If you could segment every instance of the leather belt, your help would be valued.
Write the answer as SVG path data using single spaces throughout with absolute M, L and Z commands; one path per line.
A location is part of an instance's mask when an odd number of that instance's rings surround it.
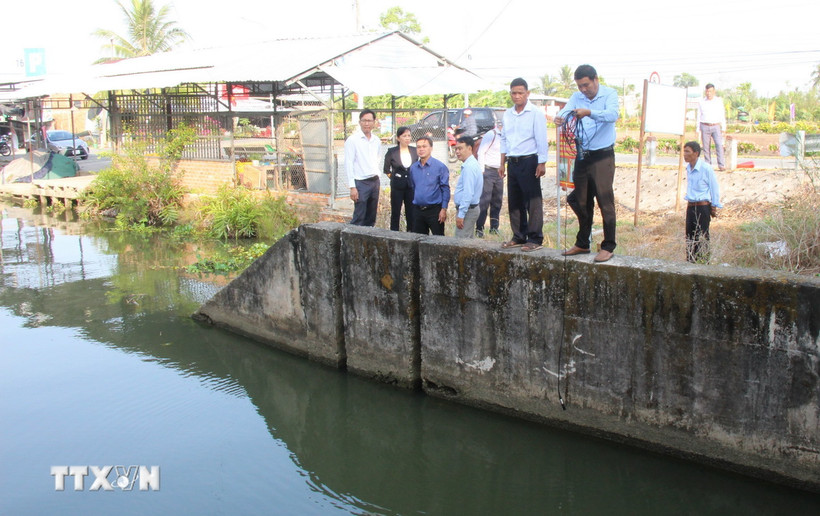
M 507 156 L 506 159 L 509 162 L 517 163 L 524 160 L 537 157 L 537 154 L 528 154 L 530 155 L 516 156 Z
M 422 211 L 426 211 L 426 210 L 435 208 L 440 209 L 441 209 L 441 205 L 439 204 L 432 204 L 430 205 L 418 205 L 417 208 Z
M 706 206 L 711 204 L 711 202 L 709 201 L 689 201 L 688 204 L 690 206 Z
M 614 144 L 601 149 L 589 150 L 578 152 L 576 159 L 590 165 L 596 162 L 611 156 L 614 156 Z
M 709 123 L 701 122 L 701 125 L 711 126 L 715 126 L 722 125 L 719 123 Z

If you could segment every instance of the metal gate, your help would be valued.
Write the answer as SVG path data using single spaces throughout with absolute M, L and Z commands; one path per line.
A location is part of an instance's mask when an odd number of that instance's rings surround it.
M 336 188 L 335 171 L 333 165 L 331 111 L 319 111 L 318 112 L 302 113 L 296 115 L 301 141 L 303 169 L 305 183 L 304 187 L 308 192 L 335 195 Z

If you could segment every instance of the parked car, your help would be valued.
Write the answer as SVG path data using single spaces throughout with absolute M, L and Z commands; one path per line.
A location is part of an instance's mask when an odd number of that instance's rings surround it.
M 68 157 L 78 157 L 84 160 L 88 158 L 89 154 L 89 148 L 86 142 L 76 135 L 68 131 L 58 130 L 50 130 L 46 132 L 49 148 L 63 154 Z
M 492 108 L 471 108 L 447 109 L 447 124 L 452 127 L 461 125 L 464 118 L 464 109 L 471 109 L 472 115 L 475 119 L 479 136 L 488 131 L 494 127 L 496 122 L 496 117 Z M 434 139 L 444 139 L 446 134 L 446 128 L 444 124 L 444 109 L 432 112 L 425 116 L 417 123 L 410 125 L 411 133 L 414 140 L 423 135 L 429 135 Z

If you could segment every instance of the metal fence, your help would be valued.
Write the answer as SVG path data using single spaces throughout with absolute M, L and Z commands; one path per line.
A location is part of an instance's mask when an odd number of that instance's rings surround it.
M 292 110 L 272 116 L 270 112 L 240 113 L 229 110 L 228 105 L 212 92 L 195 88 L 144 94 L 124 94 L 112 98 L 112 132 L 123 143 L 139 141 L 146 145 L 147 152 L 155 152 L 159 141 L 172 129 L 184 124 L 195 129 L 197 140 L 185 148 L 182 158 L 197 160 L 230 160 L 251 163 L 262 170 L 262 179 L 256 187 L 281 190 L 296 190 L 330 195 L 334 198 L 349 196 L 349 187 L 344 166 L 344 140 L 358 129 L 359 110 L 322 110 L 306 111 Z M 435 157 L 447 159 L 446 126 L 457 122 L 461 112 L 459 108 L 445 110 L 438 108 L 412 110 L 398 109 L 377 109 L 377 123 L 374 131 L 381 138 L 384 152 L 395 143 L 395 130 L 401 126 L 411 127 L 414 139 L 423 134 L 433 136 Z
M 112 131 L 119 141 L 126 144 L 135 141 L 144 143 L 148 152 L 157 151 L 157 143 L 172 129 L 184 124 L 195 129 L 198 139 L 184 150 L 183 157 L 187 159 L 221 159 L 225 157 L 223 141 L 223 127 L 230 127 L 231 117 L 217 98 L 201 90 L 192 91 L 181 89 L 172 92 L 116 95 L 112 100 Z

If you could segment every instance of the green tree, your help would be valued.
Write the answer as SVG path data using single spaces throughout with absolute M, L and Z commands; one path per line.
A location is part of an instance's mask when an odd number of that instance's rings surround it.
M 633 84 L 605 84 L 611 87 L 616 90 L 616 91 L 619 96 L 623 96 L 628 95 L 632 93 L 636 90 L 636 86 Z
M 124 36 L 107 29 L 98 29 L 92 34 L 105 40 L 109 43 L 102 45 L 102 51 L 109 55 L 98 60 L 97 63 L 107 62 L 122 58 L 140 57 L 168 51 L 181 44 L 190 38 L 187 32 L 176 26 L 176 22 L 168 21 L 169 7 L 164 5 L 157 10 L 154 5 L 153 0 L 131 0 L 130 6 L 126 7 L 121 1 L 116 2 L 124 14 L 128 34 Z
M 415 35 L 421 35 L 422 29 L 414 13 L 403 11 L 402 7 L 393 6 L 380 15 L 380 25 L 384 28 L 390 30 L 396 30 L 406 34 Z M 425 37 L 422 40 L 423 44 L 429 42 L 429 38 Z
M 574 72 L 569 64 L 561 66 L 558 81 L 560 84 L 560 88 L 557 93 L 561 96 L 569 96 L 576 90 L 576 86 L 574 78 Z
M 550 95 L 552 96 L 557 95 L 562 86 L 558 78 L 549 74 L 544 74 L 540 79 L 540 84 L 535 90 L 545 95 Z
M 489 90 L 482 90 L 469 96 L 469 102 L 471 106 L 484 107 L 512 107 L 512 102 L 508 90 L 493 91 Z
M 694 76 L 688 73 L 684 73 L 674 76 L 673 84 L 674 86 L 683 88 L 684 87 L 691 87 L 699 85 L 699 80 Z
M 812 73 L 812 88 L 816 88 L 814 89 L 820 88 L 820 63 L 818 63 L 815 69 Z

